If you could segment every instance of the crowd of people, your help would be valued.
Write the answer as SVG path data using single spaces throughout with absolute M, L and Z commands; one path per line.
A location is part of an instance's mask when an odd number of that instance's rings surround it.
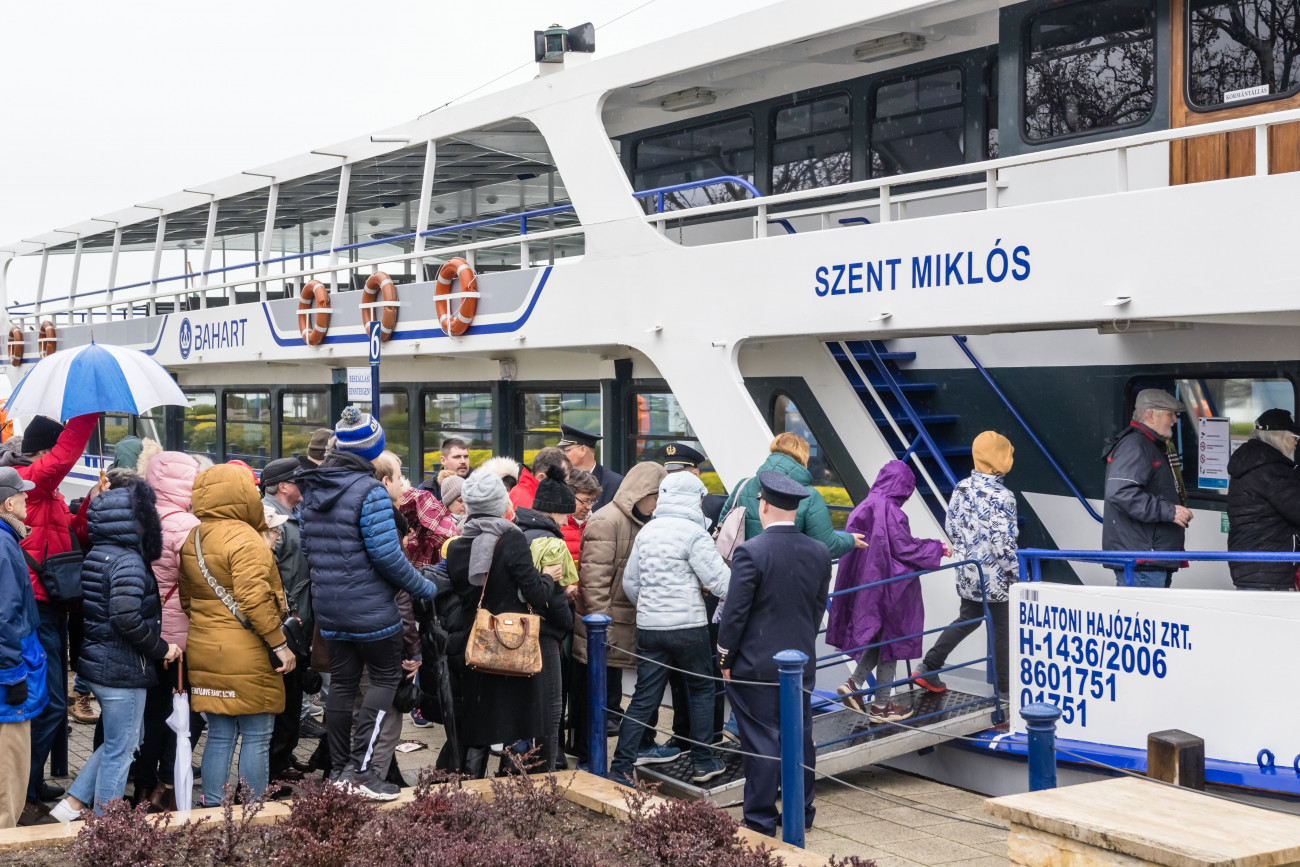
M 238 460 L 220 464 L 133 438 L 117 444 L 115 463 L 85 497 L 68 505 L 58 490 L 96 428 L 94 414 L 59 423 L 38 417 L 0 449 L 0 602 L 6 622 L 0 641 L 0 770 L 0 825 L 70 820 L 125 796 L 158 810 L 175 808 L 175 739 L 167 724 L 174 690 L 189 692 L 191 743 L 207 732 L 199 775 L 203 804 L 216 805 L 241 781 L 255 796 L 317 773 L 370 799 L 393 800 L 405 782 L 393 759 L 404 719 L 448 728 L 437 767 L 473 777 L 509 770 L 515 756 L 542 773 L 589 760 L 587 614 L 608 615 L 605 679 L 614 779 L 631 780 L 636 766 L 689 759 L 690 779 L 703 785 L 726 771 L 715 748 L 731 737 L 745 753 L 776 757 L 779 740 L 774 653 L 792 649 L 806 652 L 805 688 L 815 685 L 816 639 L 839 560 L 826 640 L 857 663 L 839 692 L 843 704 L 879 723 L 906 720 L 913 711 L 895 692 L 905 683 L 942 693 L 948 656 L 989 611 L 995 633 L 997 684 L 1007 695 L 1008 585 L 1018 579 L 1016 496 L 1004 485 L 1015 451 L 1004 435 L 986 431 L 972 442 L 973 471 L 952 493 L 943 540 L 914 538 L 904 508 L 917 483 L 905 462 L 888 461 L 839 531 L 808 470 L 810 443 L 791 432 L 773 438 L 767 460 L 725 497 L 709 492 L 699 475 L 705 456 L 681 442 L 618 475 L 594 461 L 600 436 L 568 426 L 528 464 L 494 456 L 472 471 L 468 444 L 454 437 L 441 443 L 441 472 L 413 487 L 376 418 L 349 406 L 333 429 L 317 430 L 305 456 L 272 460 L 258 474 Z M 1133 422 L 1107 451 L 1105 547 L 1114 550 L 1179 550 L 1191 514 L 1169 439 L 1180 403 L 1163 391 L 1140 392 Z M 1232 459 L 1229 504 L 1233 549 L 1293 550 L 1300 514 L 1294 453 L 1300 430 L 1287 412 L 1270 409 Z M 919 581 L 899 577 L 934 569 L 949 556 L 968 562 L 955 568 L 961 612 L 910 674 L 900 679 L 896 662 L 922 658 L 923 609 Z M 75 720 L 96 724 L 95 749 L 66 793 L 45 780 L 45 766 L 71 704 Z M 776 832 L 777 763 L 745 755 L 745 825 L 766 834 Z M 1233 564 L 1240 587 L 1295 589 L 1295 564 Z M 1174 563 L 1140 565 L 1137 584 L 1165 586 Z M 674 711 L 670 739 L 658 739 L 660 704 L 670 689 Z M 637 682 L 625 709 L 622 674 L 630 669 Z M 319 741 L 309 761 L 294 758 L 300 743 Z M 808 770 L 806 821 L 814 819 L 812 770 Z M 805 726 L 807 767 L 815 761 L 810 724 Z

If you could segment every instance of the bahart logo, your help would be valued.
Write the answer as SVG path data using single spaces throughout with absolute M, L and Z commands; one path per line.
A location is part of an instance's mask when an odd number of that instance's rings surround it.
M 188 318 L 183 318 L 179 332 L 179 349 L 182 359 L 187 359 L 191 351 L 192 341 L 192 327 Z

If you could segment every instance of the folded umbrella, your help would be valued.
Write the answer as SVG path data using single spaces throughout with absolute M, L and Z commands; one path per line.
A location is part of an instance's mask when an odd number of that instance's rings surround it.
M 142 351 L 122 347 L 92 343 L 56 352 L 40 360 L 25 376 L 12 393 L 5 407 L 8 417 L 41 415 L 61 421 L 93 412 L 115 412 L 139 415 L 155 407 L 165 405 L 188 406 L 186 397 L 168 371 Z
M 193 775 L 190 733 L 190 706 L 187 693 L 183 687 L 182 660 L 177 660 L 177 680 L 173 696 L 173 709 L 166 721 L 169 727 L 176 733 L 177 741 L 174 764 L 174 780 L 175 798 L 178 812 L 192 810 Z

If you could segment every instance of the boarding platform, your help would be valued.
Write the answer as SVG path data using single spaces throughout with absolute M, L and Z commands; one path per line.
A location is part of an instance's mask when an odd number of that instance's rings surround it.
M 817 771 L 827 774 L 837 774 L 935 746 L 956 737 L 975 734 L 993 726 L 994 698 L 951 689 L 938 695 L 919 688 L 894 695 L 894 702 L 911 704 L 913 715 L 900 723 L 871 723 L 867 716 L 824 698 L 814 702 L 813 739 L 817 755 Z M 636 767 L 639 779 L 660 784 L 660 791 L 674 796 L 703 799 L 722 807 L 740 803 L 743 797 L 744 777 L 741 757 L 738 753 L 718 751 L 718 755 L 727 766 L 726 773 L 702 785 L 691 782 L 692 765 L 689 752 L 683 752 L 674 762 Z M 730 741 L 724 747 L 734 749 L 738 746 Z

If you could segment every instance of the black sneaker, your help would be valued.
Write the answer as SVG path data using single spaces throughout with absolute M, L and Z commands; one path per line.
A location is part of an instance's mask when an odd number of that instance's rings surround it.
M 327 733 L 326 727 L 309 715 L 301 718 L 299 736 L 304 739 L 317 740 L 325 737 Z
M 350 781 L 355 792 L 369 799 L 380 801 L 390 801 L 395 800 L 401 795 L 401 789 L 396 785 L 368 774 L 359 774 L 351 771 L 353 779 Z M 347 778 L 349 771 L 342 775 Z
M 935 694 L 942 694 L 946 692 L 948 688 L 936 674 L 930 672 L 921 664 L 916 670 L 912 680 L 913 683 Z
M 726 766 L 720 759 L 714 758 L 702 763 L 694 766 L 692 774 L 692 781 L 697 783 L 706 782 L 719 776 L 726 772 Z

